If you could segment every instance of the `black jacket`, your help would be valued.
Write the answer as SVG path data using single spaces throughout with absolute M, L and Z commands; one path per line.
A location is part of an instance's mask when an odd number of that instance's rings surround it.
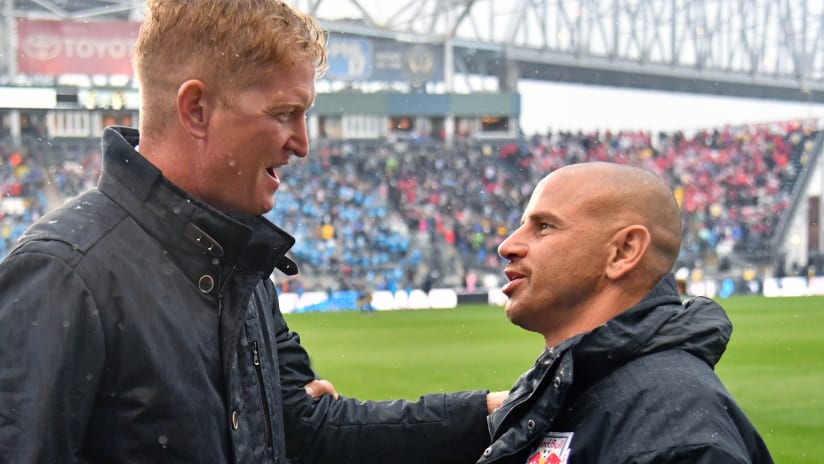
M 667 276 L 637 305 L 590 332 L 574 337 L 543 353 L 530 371 L 526 372 L 514 386 L 506 403 L 488 419 L 493 444 L 484 453 L 478 464 L 499 463 L 635 463 L 772 463 L 771 457 L 762 439 L 713 371 L 728 342 L 732 327 L 722 308 L 707 298 L 698 298 L 681 305 L 673 276 Z
M 86 192 L 33 224 L 0 266 L 0 462 L 23 463 L 45 462 L 158 463 L 286 462 L 287 449 L 293 462 L 473 462 L 488 443 L 485 391 L 423 396 L 419 402 L 365 402 L 327 397 L 314 401 L 304 393 L 302 385 L 316 377 L 297 335 L 289 330 L 278 307 L 276 291 L 269 277 L 275 267 L 289 274 L 298 270 L 285 255 L 295 239 L 261 217 L 230 218 L 189 196 L 166 180 L 157 169 L 132 148 L 138 141 L 137 130 L 111 127 L 103 133 L 104 165 L 98 188 Z

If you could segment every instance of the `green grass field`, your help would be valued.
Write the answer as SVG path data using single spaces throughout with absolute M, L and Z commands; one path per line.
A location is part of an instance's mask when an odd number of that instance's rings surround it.
M 371 314 L 355 312 L 292 314 L 285 316 L 291 328 L 301 334 L 302 342 L 311 354 L 315 368 L 321 376 L 333 382 L 340 393 L 362 399 L 416 398 L 422 393 L 471 389 L 507 390 L 521 373 L 528 369 L 543 347 L 543 337 L 510 325 L 501 308 L 481 305 L 444 310 L 378 312 Z M 759 297 L 735 297 L 720 301 L 727 310 L 734 325 L 732 340 L 717 369 L 719 375 L 760 431 L 777 463 L 820 463 L 824 453 L 824 297 L 767 299 Z

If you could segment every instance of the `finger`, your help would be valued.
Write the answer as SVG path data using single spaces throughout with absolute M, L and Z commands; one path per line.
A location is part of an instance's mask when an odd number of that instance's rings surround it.
M 324 395 L 332 395 L 336 399 L 340 398 L 332 383 L 328 381 L 324 380 L 315 380 L 308 383 L 304 387 L 308 395 L 313 398 L 317 398 Z

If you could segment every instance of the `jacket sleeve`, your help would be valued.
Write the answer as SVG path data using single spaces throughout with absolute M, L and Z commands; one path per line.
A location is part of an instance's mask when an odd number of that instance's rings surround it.
M 657 450 L 642 454 L 628 456 L 619 462 L 629 464 L 737 464 L 772 463 L 771 459 L 759 461 L 726 448 L 712 444 L 685 446 L 667 449 Z
M 302 385 L 314 378 L 307 352 L 300 344 L 298 335 L 289 330 L 279 311 L 275 311 L 283 404 L 287 452 L 291 462 L 329 462 L 366 464 L 377 463 L 409 464 L 432 463 L 475 463 L 490 441 L 486 420 L 487 413 L 486 398 L 487 391 L 473 391 L 424 395 L 415 402 L 402 400 L 380 401 L 362 401 L 342 396 L 337 400 L 327 395 L 313 401 L 305 392 Z
M 0 378 L 0 460 L 18 463 L 75 462 L 79 451 L 103 365 L 104 349 L 97 311 L 83 282 L 60 260 L 38 253 L 17 253 L 0 263 Z

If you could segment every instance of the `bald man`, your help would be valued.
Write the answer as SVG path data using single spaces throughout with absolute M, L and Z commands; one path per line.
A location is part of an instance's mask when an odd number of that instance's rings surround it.
M 729 340 L 732 327 L 722 308 L 707 298 L 696 298 L 683 306 L 672 273 L 681 243 L 680 211 L 669 187 L 653 173 L 629 166 L 607 163 L 583 163 L 560 168 L 539 181 L 524 212 L 521 224 L 499 247 L 499 254 L 506 259 L 506 314 L 513 324 L 542 335 L 547 346 L 533 367 L 513 386 L 507 401 L 488 419 L 493 442 L 477 463 L 773 463 L 763 440 L 713 371 Z

